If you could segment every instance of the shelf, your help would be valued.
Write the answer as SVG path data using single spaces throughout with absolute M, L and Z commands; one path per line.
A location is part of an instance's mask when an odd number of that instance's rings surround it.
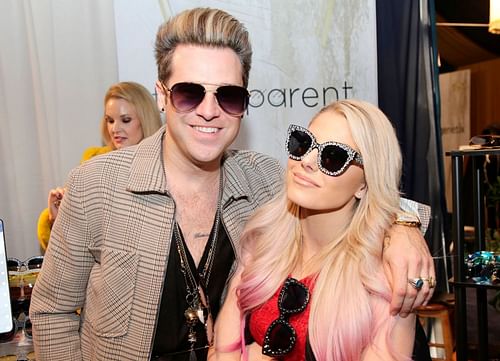
M 470 288 L 487 289 L 491 289 L 500 290 L 500 284 L 490 284 L 492 285 L 484 284 L 478 284 L 471 280 L 468 280 L 459 282 L 455 282 L 453 278 L 453 277 L 449 279 L 449 282 L 452 286 L 457 287 L 466 287 Z
M 474 149 L 454 150 L 446 152 L 446 155 L 451 156 L 473 156 L 494 155 L 500 155 L 500 147 L 491 147 L 493 148 Z
M 453 215 L 452 233 L 454 242 L 454 277 L 456 281 L 451 281 L 454 287 L 455 303 L 455 319 L 456 357 L 457 361 L 467 361 L 468 346 L 467 333 L 467 306 L 466 293 L 467 289 L 473 289 L 476 296 L 476 306 L 478 334 L 478 344 L 476 361 L 488 361 L 488 336 L 487 293 L 488 289 L 500 290 L 500 285 L 478 284 L 467 278 L 467 270 L 464 257 L 465 234 L 464 229 L 464 215 L 463 196 L 470 194 L 469 189 L 463 190 L 463 173 L 464 158 L 470 158 L 473 177 L 472 188 L 472 193 L 474 217 L 474 241 L 473 248 L 478 252 L 486 249 L 485 235 L 484 172 L 483 167 L 485 155 L 500 155 L 500 147 L 494 148 L 456 150 L 445 153 L 452 158 Z

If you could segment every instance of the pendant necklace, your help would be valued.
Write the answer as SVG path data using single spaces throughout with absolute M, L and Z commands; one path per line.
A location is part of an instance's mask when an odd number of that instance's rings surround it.
M 196 361 L 195 345 L 198 339 L 195 327 L 200 322 L 204 327 L 207 335 L 208 343 L 207 347 L 212 345 L 212 331 L 207 329 L 211 326 L 211 316 L 210 312 L 208 294 L 205 290 L 208 286 L 213 266 L 218 237 L 221 213 L 220 209 L 222 186 L 222 169 L 219 184 L 219 193 L 213 228 L 211 235 L 207 242 L 209 249 L 206 261 L 201 272 L 199 274 L 199 282 L 196 278 L 188 262 L 187 253 L 180 232 L 179 226 L 177 222 L 174 223 L 174 237 L 180 260 L 181 271 L 184 277 L 186 289 L 186 301 L 188 305 L 184 313 L 185 318 L 188 329 L 188 341 L 190 345 L 190 361 Z

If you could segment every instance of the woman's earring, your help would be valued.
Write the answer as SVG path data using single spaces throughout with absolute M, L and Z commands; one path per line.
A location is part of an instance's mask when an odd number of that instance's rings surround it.
M 162 106 L 161 111 L 162 112 L 164 112 L 164 108 Z
M 364 196 L 366 193 L 366 185 L 364 185 L 361 189 L 357 191 L 354 195 L 356 199 L 361 200 Z

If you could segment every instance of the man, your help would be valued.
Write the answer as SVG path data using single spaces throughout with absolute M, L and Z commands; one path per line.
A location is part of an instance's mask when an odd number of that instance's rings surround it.
M 221 10 L 200 8 L 182 12 L 159 28 L 156 41 L 159 105 L 166 112 L 167 126 L 138 145 L 97 157 L 72 171 L 67 182 L 65 195 L 54 227 L 42 270 L 33 293 L 31 311 L 37 360 L 172 360 L 205 359 L 211 339 L 211 319 L 216 317 L 238 257 L 240 236 L 243 226 L 255 209 L 272 198 L 282 185 L 282 171 L 276 159 L 253 152 L 227 150 L 238 134 L 242 116 L 248 104 L 247 86 L 252 53 L 246 29 L 234 18 Z M 427 301 L 432 292 L 427 281 L 419 291 L 408 284 L 408 277 L 434 277 L 433 265 L 424 241 L 415 228 L 394 225 L 386 254 L 394 278 L 394 311 L 402 307 L 402 314 L 409 312 L 413 305 Z

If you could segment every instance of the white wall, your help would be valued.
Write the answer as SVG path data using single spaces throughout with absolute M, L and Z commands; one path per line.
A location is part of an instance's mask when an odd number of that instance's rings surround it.
M 4 220 L 8 256 L 23 259 L 40 253 L 36 233 L 37 219 L 40 212 L 47 204 L 47 194 L 49 189 L 63 184 L 70 169 L 78 165 L 83 151 L 86 147 L 100 144 L 100 133 L 98 126 L 103 110 L 102 100 L 108 86 L 118 80 L 113 4 L 111 0 L 74 0 L 70 1 L 50 0 L 0 0 L 0 218 Z

